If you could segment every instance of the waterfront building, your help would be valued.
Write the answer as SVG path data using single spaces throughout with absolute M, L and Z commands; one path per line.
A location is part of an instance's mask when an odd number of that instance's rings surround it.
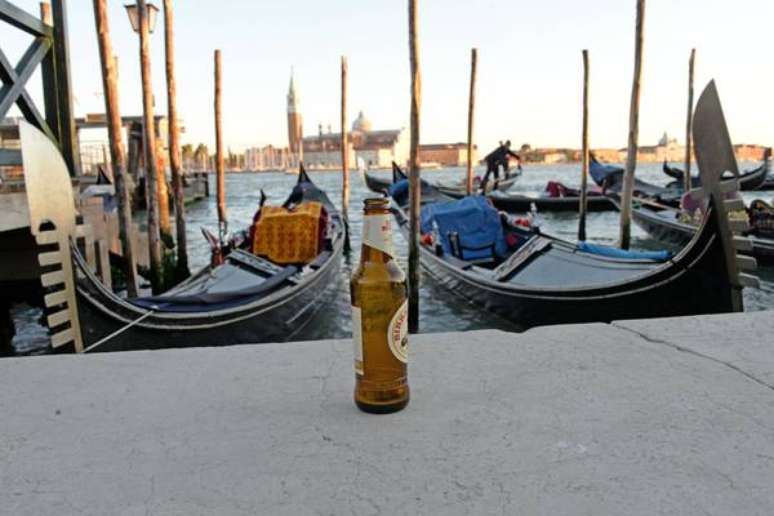
M 638 146 L 637 163 L 660 163 L 666 161 L 672 163 L 682 163 L 685 159 L 685 146 L 679 144 L 676 138 L 670 137 L 666 131 L 656 145 L 649 145 Z M 548 164 L 566 162 L 579 162 L 581 158 L 581 151 L 577 149 L 557 148 L 532 148 L 528 143 L 521 146 L 519 153 L 524 162 Z M 739 144 L 733 146 L 738 161 L 762 161 L 766 147 L 761 145 Z M 592 149 L 593 154 L 602 162 L 611 163 L 625 163 L 627 156 L 627 147 L 620 148 L 598 148 Z
M 766 148 L 766 146 L 750 144 L 739 144 L 734 146 L 734 150 L 738 161 L 759 161 L 763 159 Z
M 679 145 L 676 138 L 669 137 L 666 131 L 655 146 L 639 146 L 637 161 L 645 163 L 657 163 L 665 161 L 670 162 L 680 162 L 685 160 L 685 146 Z M 623 153 L 623 160 L 626 160 L 626 149 L 622 149 Z
M 453 167 L 462 166 L 466 166 L 468 161 L 467 150 L 467 143 L 459 142 L 457 143 L 445 143 L 420 145 L 419 150 L 419 158 L 421 163 L 431 163 L 443 166 L 449 166 Z M 478 147 L 473 145 L 472 160 L 474 164 L 478 162 Z
M 303 141 L 304 163 L 311 169 L 339 169 L 342 167 L 341 138 L 341 133 L 333 133 L 329 124 L 327 132 L 323 132 L 323 125 L 319 123 L 317 136 L 304 137 Z M 351 167 L 355 168 L 356 157 L 353 139 L 348 140 L 348 160 Z
M 372 124 L 361 111 L 353 123 L 349 137 L 349 163 L 354 167 L 355 163 L 362 162 L 369 168 L 390 168 L 392 161 L 401 164 L 407 162 L 409 150 L 408 132 L 404 129 L 373 130 Z M 323 132 L 323 127 L 320 123 L 318 135 L 303 138 L 303 150 L 304 162 L 312 169 L 332 169 L 341 167 L 341 134 L 332 132 L 329 125 L 327 132 Z

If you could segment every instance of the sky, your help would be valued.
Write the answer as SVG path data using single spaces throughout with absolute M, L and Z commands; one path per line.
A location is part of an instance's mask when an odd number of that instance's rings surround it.
M 474 139 L 484 150 L 505 139 L 538 147 L 581 147 L 582 49 L 590 50 L 590 139 L 592 147 L 625 147 L 627 138 L 634 55 L 635 0 L 541 0 L 419 0 L 420 61 L 422 72 L 421 143 L 466 141 L 471 47 L 480 49 Z M 223 119 L 225 143 L 234 150 L 269 144 L 287 146 L 286 97 L 291 68 L 295 71 L 306 135 L 317 133 L 319 123 L 339 130 L 341 55 L 349 59 L 349 122 L 363 109 L 375 129 L 408 127 L 410 100 L 407 0 L 220 0 L 185 0 L 175 2 L 175 23 L 178 109 L 186 129 L 182 142 L 213 144 L 213 50 L 219 48 L 223 55 Z M 696 47 L 696 97 L 709 79 L 716 79 L 734 143 L 774 144 L 774 67 L 771 59 L 774 43 L 769 35 L 774 6 L 772 0 L 647 0 L 640 126 L 640 144 L 654 144 L 665 131 L 683 141 L 687 103 L 688 60 L 691 48 Z M 76 115 L 105 111 L 92 3 L 88 0 L 68 1 L 72 75 Z M 119 59 L 120 103 L 123 115 L 141 114 L 138 36 L 131 30 L 122 1 L 108 0 L 113 49 Z M 152 39 L 153 81 L 157 113 L 166 113 L 163 23 L 161 17 Z M 14 63 L 29 43 L 20 33 L 0 23 L 0 43 Z M 11 0 L 30 13 L 38 13 L 37 0 Z M 40 99 L 40 77 L 31 78 L 29 92 Z

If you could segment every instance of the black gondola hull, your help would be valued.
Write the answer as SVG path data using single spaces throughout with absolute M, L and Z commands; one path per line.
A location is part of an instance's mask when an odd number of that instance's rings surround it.
M 297 267 L 290 269 L 290 274 L 283 276 L 281 267 L 266 276 L 260 275 L 260 266 L 236 258 L 236 250 L 232 257 L 241 265 L 226 274 L 242 284 L 227 284 L 219 290 L 197 290 L 196 286 L 215 278 L 221 266 L 206 267 L 165 295 L 128 302 L 116 295 L 95 276 L 80 253 L 74 249 L 72 253 L 76 276 L 76 290 L 85 350 L 110 351 L 281 342 L 315 336 L 306 332 L 309 322 L 338 290 L 340 267 L 344 246 L 344 225 L 337 210 L 324 193 L 315 186 L 301 166 L 297 185 L 285 203 L 299 203 L 306 199 L 321 202 L 326 208 L 331 226 L 326 251 L 300 271 Z M 268 277 L 263 290 L 250 282 L 254 276 Z M 237 270 L 245 271 L 246 276 L 235 276 Z
M 425 246 L 421 246 L 420 259 L 423 269 L 436 281 L 462 297 L 487 310 L 511 321 L 523 329 L 546 325 L 593 322 L 607 322 L 618 320 L 728 312 L 733 310 L 731 288 L 727 281 L 725 257 L 714 217 L 710 217 L 704 230 L 691 246 L 672 261 L 662 265 L 652 272 L 637 279 L 587 288 L 544 288 L 524 287 L 511 283 L 499 283 L 482 277 L 478 274 L 461 269 L 453 263 L 438 256 Z M 405 214 L 396 210 L 396 217 L 404 232 L 406 231 Z
M 384 178 L 376 176 L 369 172 L 365 172 L 364 175 L 366 185 L 368 189 L 376 193 L 384 193 L 391 186 L 393 182 L 391 177 L 384 177 Z
M 632 215 L 633 221 L 653 238 L 661 242 L 677 246 L 683 246 L 689 243 L 696 231 L 695 227 L 689 224 L 664 219 L 650 210 L 643 208 L 633 208 Z M 752 252 L 740 251 L 740 253 L 752 256 L 762 265 L 774 265 L 774 240 L 749 236 L 752 246 Z
M 767 153 L 762 164 L 756 168 L 740 174 L 739 179 L 740 190 L 745 191 L 766 190 L 765 186 L 768 182 L 769 166 L 769 155 Z M 667 187 L 682 188 L 684 175 L 684 171 L 674 167 L 670 167 L 665 161 L 662 168 L 665 175 L 676 181 Z M 698 188 L 702 185 L 699 177 L 691 177 L 692 188 Z
M 199 314 L 157 312 L 98 346 L 97 351 L 118 351 L 180 347 L 215 346 L 256 343 L 282 342 L 314 337 L 308 324 L 320 310 L 338 292 L 342 245 L 339 244 L 325 266 L 306 281 L 293 287 L 282 289 L 264 299 L 242 307 Z M 107 294 L 101 285 L 81 276 L 78 282 L 78 302 L 84 341 L 87 347 L 120 330 L 148 312 Z
M 466 186 L 460 185 L 453 185 L 435 184 L 434 186 L 439 192 L 448 197 L 454 199 L 460 199 L 467 196 L 467 191 Z M 518 174 L 498 181 L 496 191 L 503 192 L 511 188 L 521 176 Z M 476 184 L 473 189 L 474 193 L 478 193 L 480 189 L 480 184 Z M 494 179 L 489 183 L 494 185 Z
M 444 268 L 440 264 L 423 261 L 423 268 L 439 283 L 462 297 L 491 312 L 511 321 L 522 329 L 548 325 L 599 322 L 611 322 L 617 320 L 654 318 L 727 312 L 732 310 L 731 303 L 717 297 L 717 289 L 724 289 L 726 285 L 714 278 L 721 278 L 725 271 L 718 268 L 714 269 L 715 276 L 688 270 L 680 279 L 669 278 L 666 285 L 659 288 L 645 287 L 640 291 L 616 292 L 612 289 L 597 296 L 572 296 L 546 297 L 512 293 L 486 288 Z
M 511 213 L 525 213 L 529 211 L 533 202 L 539 212 L 579 212 L 580 198 L 576 197 L 561 197 L 557 198 L 541 197 L 533 197 L 521 195 L 490 195 L 489 198 L 497 209 Z M 606 196 L 589 196 L 587 200 L 587 211 L 592 212 L 613 211 L 617 208 Z

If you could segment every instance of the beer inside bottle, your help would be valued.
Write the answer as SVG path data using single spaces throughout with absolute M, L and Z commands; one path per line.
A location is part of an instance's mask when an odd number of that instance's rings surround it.
M 365 200 L 361 260 L 351 279 L 351 292 L 356 381 L 354 397 L 356 405 L 363 411 L 374 413 L 387 413 L 402 410 L 409 402 L 409 388 L 407 379 L 408 309 L 406 278 L 394 258 L 390 216 L 387 199 L 378 198 Z

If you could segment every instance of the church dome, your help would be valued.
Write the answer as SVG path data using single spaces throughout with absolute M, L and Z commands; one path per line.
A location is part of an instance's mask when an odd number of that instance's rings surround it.
M 362 132 L 372 132 L 372 125 L 370 121 L 364 115 L 362 111 L 360 111 L 358 117 L 354 122 L 352 128 L 353 132 L 357 131 Z

